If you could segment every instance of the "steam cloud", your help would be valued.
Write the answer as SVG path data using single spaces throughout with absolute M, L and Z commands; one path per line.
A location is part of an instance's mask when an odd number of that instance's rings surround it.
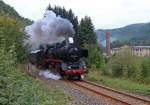
M 54 74 L 52 73 L 48 70 L 43 70 L 45 71 L 40 71 L 39 75 L 41 76 L 45 76 L 43 77 L 50 79 L 57 80 L 61 78 L 59 74 Z
M 54 12 L 50 11 L 47 10 L 45 13 L 44 18 L 39 20 L 35 22 L 31 25 L 30 25 L 25 28 L 25 32 L 27 33 L 28 39 L 25 40 L 25 44 L 29 44 L 30 45 L 32 50 L 34 50 L 38 49 L 40 45 L 51 44 L 63 41 L 66 37 L 73 36 L 75 32 L 74 31 L 72 23 L 70 23 L 70 21 L 59 16 L 56 16 L 56 14 Z

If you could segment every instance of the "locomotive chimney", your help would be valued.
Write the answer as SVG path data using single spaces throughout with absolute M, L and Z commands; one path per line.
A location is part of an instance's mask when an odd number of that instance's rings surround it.
M 110 32 L 106 32 L 106 52 L 109 57 L 111 55 L 110 42 Z

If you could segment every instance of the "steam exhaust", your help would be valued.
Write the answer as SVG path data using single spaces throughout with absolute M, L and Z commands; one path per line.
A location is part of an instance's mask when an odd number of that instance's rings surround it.
M 39 49 L 40 45 L 43 45 L 52 44 L 64 41 L 66 38 L 67 37 L 73 37 L 75 32 L 73 28 L 73 26 L 71 22 L 70 21 L 59 16 L 55 16 L 57 15 L 52 11 L 47 10 L 45 13 L 43 18 L 36 21 L 31 25 L 25 27 L 25 30 L 27 38 L 24 41 L 24 45 L 28 45 L 31 47 L 27 50 L 32 51 L 37 51 Z M 48 70 L 41 70 L 39 74 L 40 76 L 44 76 L 46 78 L 50 78 L 55 80 L 60 79 L 60 75 L 56 74 L 54 74 Z M 71 38 L 70 40 L 72 42 L 73 42 Z

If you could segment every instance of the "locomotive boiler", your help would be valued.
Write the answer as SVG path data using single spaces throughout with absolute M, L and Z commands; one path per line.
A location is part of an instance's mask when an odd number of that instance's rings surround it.
M 66 40 L 60 43 L 58 43 L 47 45 L 41 45 L 39 49 L 34 51 L 31 51 L 28 55 L 29 60 L 32 64 L 37 66 L 39 68 L 49 69 L 53 72 L 55 73 L 55 72 L 59 73 L 62 77 L 72 77 L 77 79 L 81 79 L 81 77 L 85 75 L 87 72 L 86 67 L 85 58 L 88 57 L 88 53 L 87 49 L 85 49 L 81 48 L 74 43 L 72 37 L 71 37 Z

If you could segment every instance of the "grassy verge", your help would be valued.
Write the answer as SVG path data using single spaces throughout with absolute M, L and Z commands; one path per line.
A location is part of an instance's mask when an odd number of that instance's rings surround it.
M 12 69 L 8 72 L 7 73 L 7 78 L 6 76 L 2 78 L 0 78 L 1 79 L 0 84 L 1 87 L 2 85 L 0 92 L 0 104 L 5 105 L 66 105 L 66 104 L 70 99 L 69 97 L 65 95 L 62 91 L 54 88 L 47 88 L 41 80 L 39 79 L 34 78 L 30 76 L 21 69 L 17 68 L 10 68 Z
M 107 86 L 112 87 L 118 89 L 127 91 L 141 94 L 146 95 L 150 95 L 150 85 L 147 85 L 139 83 L 129 80 L 121 78 L 114 78 L 106 76 L 94 76 L 95 72 L 94 74 L 90 73 L 87 75 L 87 79 L 94 82 L 106 85 Z

